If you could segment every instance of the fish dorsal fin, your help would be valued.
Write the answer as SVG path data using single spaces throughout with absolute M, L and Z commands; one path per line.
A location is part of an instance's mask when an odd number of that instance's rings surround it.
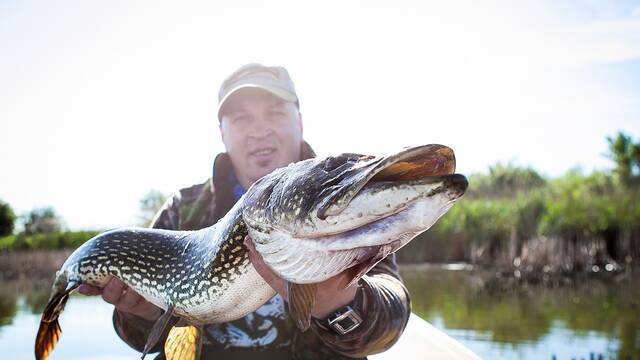
M 174 324 L 178 320 L 173 317 L 174 310 L 174 306 L 170 305 L 167 309 L 165 313 L 160 316 L 156 321 L 151 329 L 144 348 L 142 356 L 143 360 L 147 354 L 157 343 L 163 333 L 170 323 Z
M 317 285 L 315 284 L 298 284 L 290 282 L 287 282 L 287 292 L 289 312 L 298 328 L 304 332 L 310 327 L 311 316 L 311 312 L 315 304 L 316 299 Z
M 164 346 L 164 351 L 166 360 L 195 360 L 200 358 L 202 343 L 202 332 L 199 327 L 192 325 L 188 325 L 184 326 L 174 326 L 170 331 Z

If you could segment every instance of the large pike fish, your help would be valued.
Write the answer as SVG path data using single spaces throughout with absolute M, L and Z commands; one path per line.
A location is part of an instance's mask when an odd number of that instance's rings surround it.
M 356 281 L 378 262 L 433 225 L 465 192 L 468 183 L 464 176 L 455 173 L 455 159 L 452 149 L 441 145 L 426 145 L 406 149 L 388 156 L 379 157 L 351 154 L 305 160 L 276 170 L 257 181 L 226 215 L 213 226 L 197 231 L 173 231 L 139 228 L 126 228 L 109 231 L 92 238 L 70 255 L 56 275 L 51 296 L 43 313 L 35 344 L 35 359 L 46 359 L 61 335 L 58 318 L 71 292 L 84 283 L 102 287 L 113 277 L 117 277 L 150 302 L 165 310 L 151 330 L 144 354 L 155 345 L 167 327 L 172 327 L 164 346 L 167 359 L 192 359 L 200 357 L 201 327 L 206 324 L 232 321 L 254 311 L 276 293 L 253 268 L 243 241 L 248 234 L 268 266 L 288 283 L 289 310 L 298 327 L 304 330 L 308 328 L 316 290 L 315 284 L 345 271 L 350 275 L 344 286 Z

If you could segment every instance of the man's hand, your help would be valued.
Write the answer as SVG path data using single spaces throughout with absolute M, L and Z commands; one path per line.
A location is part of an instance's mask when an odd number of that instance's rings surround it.
M 101 295 L 106 302 L 114 305 L 117 310 L 133 314 L 152 322 L 158 319 L 162 312 L 161 309 L 147 301 L 133 290 L 117 278 L 112 277 L 105 287 L 101 288 L 85 284 L 80 285 L 78 290 L 81 294 L 88 295 Z
M 326 317 L 339 308 L 353 301 L 357 291 L 357 284 L 353 284 L 342 290 L 338 289 L 338 285 L 347 274 L 341 273 L 323 282 L 317 284 L 318 288 L 315 305 L 312 311 L 312 316 L 316 318 L 321 319 Z M 286 301 L 286 282 L 271 270 L 264 262 L 261 255 L 256 250 L 252 240 L 249 236 L 245 236 L 244 244 L 248 247 L 250 260 L 257 271 L 273 289 L 281 295 Z

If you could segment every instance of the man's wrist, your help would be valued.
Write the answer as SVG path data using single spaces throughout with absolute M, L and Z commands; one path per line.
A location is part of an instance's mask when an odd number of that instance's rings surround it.
M 356 297 L 358 290 L 358 286 L 356 282 L 350 286 L 344 289 L 337 294 L 337 296 L 334 296 L 326 301 L 321 301 L 316 303 L 314 307 L 312 312 L 312 316 L 317 319 L 323 319 L 330 315 L 340 308 L 353 302 Z
M 360 325 L 364 321 L 366 296 L 364 290 L 361 286 L 358 285 L 356 295 L 352 301 L 336 309 L 325 317 L 321 319 L 315 318 L 314 321 L 322 329 L 343 335 L 349 333 Z
M 126 310 L 120 308 L 116 306 L 115 309 L 118 312 L 127 316 L 132 316 L 136 318 L 140 319 L 153 324 L 165 311 L 158 307 L 154 305 L 148 304 L 151 306 L 146 306 L 141 310 L 136 311 Z

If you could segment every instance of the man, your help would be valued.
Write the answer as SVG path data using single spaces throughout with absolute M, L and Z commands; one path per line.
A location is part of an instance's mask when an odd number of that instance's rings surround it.
M 358 358 L 387 349 L 396 342 L 408 321 L 410 306 L 408 294 L 399 277 L 394 256 L 383 260 L 356 284 L 341 290 L 337 286 L 342 274 L 319 284 L 316 304 L 312 311 L 313 320 L 309 331 L 302 332 L 295 327 L 287 312 L 284 281 L 276 276 L 264 263 L 248 237 L 245 242 L 249 248 L 252 264 L 278 294 L 253 313 L 232 322 L 205 326 L 202 359 L 266 359 L 327 359 Z M 303 129 L 298 98 L 292 81 L 284 68 L 250 64 L 240 68 L 224 81 L 220 89 L 218 113 L 220 132 L 227 152 L 218 155 L 214 163 L 213 176 L 204 183 L 183 189 L 167 201 L 152 223 L 152 227 L 177 230 L 190 230 L 203 228 L 213 224 L 227 212 L 253 182 L 279 167 L 314 156 L 313 150 L 302 138 Z M 112 279 L 103 290 L 83 285 L 80 290 L 83 294 L 101 294 L 105 301 L 115 305 L 114 326 L 119 336 L 134 349 L 142 350 L 154 321 L 162 314 L 162 310 L 149 303 L 117 279 Z M 161 351 L 163 338 L 153 351 Z

